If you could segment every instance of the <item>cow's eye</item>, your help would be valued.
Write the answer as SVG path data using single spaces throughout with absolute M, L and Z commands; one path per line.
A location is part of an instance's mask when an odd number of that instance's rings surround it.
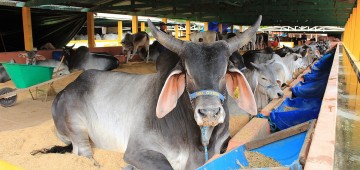
M 268 80 L 264 77 L 262 77 L 263 80 Z

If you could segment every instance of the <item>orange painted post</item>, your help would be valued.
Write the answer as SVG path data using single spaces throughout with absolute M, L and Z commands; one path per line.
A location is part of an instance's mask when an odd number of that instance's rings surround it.
M 243 26 L 241 24 L 239 27 L 239 31 L 242 32 L 243 32 Z
M 175 25 L 175 38 L 178 38 L 179 34 L 178 25 Z
M 145 22 L 141 22 L 141 31 L 145 31 Z
M 190 41 L 190 20 L 186 20 L 186 40 L 189 41 Z
M 167 23 L 167 18 L 162 18 L 162 23 L 163 21 L 166 25 Z M 166 26 L 165 31 L 167 31 L 167 27 Z
M 351 45 L 351 53 L 354 53 L 354 49 L 355 43 L 354 45 L 355 38 L 355 34 L 356 30 L 355 32 L 356 22 L 356 13 L 354 9 L 356 8 L 353 8 L 352 23 L 352 39 L 350 43 Z
M 118 21 L 118 42 L 120 46 L 121 44 L 123 34 L 122 25 L 122 21 Z
M 357 61 L 360 61 L 360 33 L 359 31 L 360 29 L 360 1 L 358 0 L 358 5 L 356 9 L 356 15 L 357 13 L 356 17 L 357 16 L 355 20 L 356 20 L 356 26 L 355 31 L 356 29 L 355 44 L 355 48 L 354 55 Z
M 24 40 L 25 50 L 30 51 L 34 50 L 33 49 L 33 43 L 32 30 L 31 13 L 31 12 L 29 7 L 22 7 L 22 18 L 23 24 Z
M 132 33 L 135 34 L 138 32 L 138 16 L 132 16 Z
M 218 30 L 221 34 L 222 32 L 222 24 L 220 22 L 218 25 Z
M 94 17 L 93 12 L 87 12 L 87 27 L 88 43 L 88 47 L 91 48 L 95 47 L 95 39 L 94 34 L 95 36 L 94 23 Z
M 204 22 L 204 31 L 208 31 L 208 22 Z

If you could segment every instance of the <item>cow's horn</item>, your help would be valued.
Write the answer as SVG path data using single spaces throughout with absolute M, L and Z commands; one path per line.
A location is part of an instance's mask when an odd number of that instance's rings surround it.
M 252 27 L 246 30 L 246 31 L 241 34 L 231 38 L 225 41 L 229 42 L 228 43 L 230 51 L 230 55 L 231 54 L 236 51 L 240 48 L 242 47 L 250 41 L 251 37 L 255 34 L 259 27 L 261 23 L 262 18 L 261 14 L 258 19 Z
M 181 51 L 183 50 L 183 46 L 184 42 L 181 40 L 174 38 L 174 37 L 163 32 L 158 30 L 153 24 L 149 18 L 148 20 L 148 25 L 153 35 L 160 43 L 161 44 L 171 51 L 176 53 L 176 54 L 180 55 Z

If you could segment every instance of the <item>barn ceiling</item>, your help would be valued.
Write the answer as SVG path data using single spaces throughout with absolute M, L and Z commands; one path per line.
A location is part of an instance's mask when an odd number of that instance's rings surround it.
M 122 1 L 116 0 L 79 0 L 75 1 L 71 0 L 29 0 L 22 1 L 24 6 L 52 9 L 64 9 L 73 10 L 109 13 L 144 16 L 163 17 L 175 19 L 185 19 L 195 21 L 214 21 L 242 25 L 251 25 L 256 19 L 259 14 L 263 15 L 262 25 L 267 25 L 310 26 L 344 26 L 352 10 L 356 3 L 356 0 L 126 0 Z

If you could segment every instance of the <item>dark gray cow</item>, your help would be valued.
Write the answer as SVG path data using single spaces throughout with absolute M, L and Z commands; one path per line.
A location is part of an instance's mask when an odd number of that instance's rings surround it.
M 8 81 L 11 80 L 11 79 L 7 73 L 3 65 L 2 64 L 1 62 L 0 64 L 0 83 L 3 83 Z M 14 59 L 12 59 L 11 58 L 10 63 L 16 63 Z
M 1 62 L 0 64 L 0 83 L 2 83 L 6 82 L 10 80 L 10 78 L 5 69 L 3 65 L 2 64 Z
M 160 43 L 158 41 L 154 41 L 150 46 L 149 48 L 149 52 L 144 48 L 142 48 L 139 54 L 140 58 L 144 60 L 156 61 L 159 56 L 161 52 L 161 47 L 162 47 Z
M 92 70 L 86 71 L 56 96 L 52 106 L 52 113 L 59 138 L 68 145 L 73 144 L 73 153 L 93 159 L 92 146 L 104 149 L 125 152 L 124 159 L 133 169 L 194 169 L 205 163 L 203 146 L 207 146 L 210 157 L 220 152 L 221 147 L 229 136 L 228 124 L 229 120 L 225 96 L 232 96 L 241 108 L 251 114 L 256 114 L 256 104 L 249 85 L 241 72 L 234 67 L 229 66 L 229 58 L 232 53 L 249 41 L 250 37 L 254 35 L 260 24 L 261 20 L 261 15 L 254 26 L 243 34 L 224 41 L 219 41 L 212 43 L 203 43 L 185 42 L 159 31 L 149 20 L 148 24 L 155 38 L 163 45 L 172 52 L 173 56 L 180 58 L 180 62 L 169 72 L 141 75 L 116 72 L 107 72 Z M 200 129 L 205 126 L 207 127 L 203 137 Z
M 63 52 L 64 58 L 65 56 L 66 64 L 68 65 L 70 72 L 74 70 L 87 70 L 91 69 L 102 70 L 111 70 L 116 68 L 120 65 L 118 59 L 111 55 L 106 53 L 91 53 L 87 47 L 83 46 L 79 47 L 76 51 L 72 49 L 73 47 L 74 46 L 71 47 L 64 47 Z

